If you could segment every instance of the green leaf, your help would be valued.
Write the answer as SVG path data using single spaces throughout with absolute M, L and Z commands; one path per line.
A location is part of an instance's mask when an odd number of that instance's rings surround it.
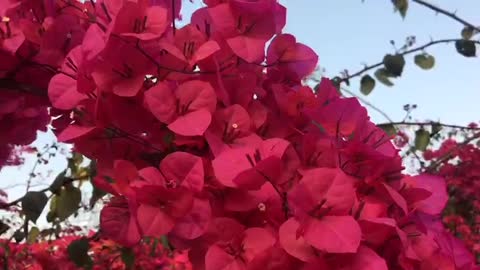
M 421 128 L 415 132 L 415 139 L 414 141 L 415 145 L 415 149 L 421 151 L 425 151 L 428 146 L 430 142 L 430 132 L 422 128 Z
M 405 60 L 403 56 L 404 55 L 396 54 L 394 55 L 388 54 L 384 56 L 383 63 L 385 67 L 385 68 L 388 72 L 390 74 L 394 77 L 398 77 L 402 75 L 405 64 Z
M 1 221 L 0 222 L 0 235 L 4 234 L 6 232 L 10 229 L 10 226 Z
M 95 187 L 92 183 L 93 187 L 92 195 L 89 202 L 89 207 L 92 209 L 95 205 L 98 200 L 104 197 L 107 193 L 96 187 Z
M 395 125 L 389 124 L 381 124 L 376 126 L 378 126 L 378 127 L 382 129 L 390 136 L 392 136 L 396 134 L 397 132 L 394 126 Z
M 394 85 L 388 78 L 393 76 L 384 68 L 379 68 L 381 69 L 376 70 L 374 74 L 374 75 L 378 81 L 379 81 L 385 85 L 390 87 Z
M 164 236 L 161 236 L 160 240 L 162 245 L 165 249 L 169 250 L 171 249 L 169 241 L 167 237 L 168 236 L 162 235 Z
M 470 40 L 473 36 L 475 33 L 475 29 L 469 26 L 467 26 L 462 29 L 461 34 L 462 38 L 466 40 Z
M 419 54 L 415 56 L 414 60 L 416 65 L 425 70 L 428 70 L 434 67 L 435 63 L 435 59 L 433 56 L 426 53 L 422 53 L 424 54 Z
M 52 183 L 49 187 L 49 190 L 53 193 L 57 194 L 60 189 L 64 184 L 67 178 L 65 176 L 67 171 L 65 168 L 65 170 L 58 174 L 54 181 Z
M 21 242 L 24 238 L 25 240 L 25 235 L 23 229 L 21 228 L 14 232 L 13 237 L 17 243 Z
M 394 3 L 395 11 L 398 11 L 402 17 L 403 18 L 407 17 L 406 16 L 409 4 L 408 0 L 392 0 L 393 5 Z
M 28 220 L 30 220 L 35 223 L 43 211 L 44 208 L 48 201 L 48 198 L 45 193 L 36 191 L 32 191 L 34 192 L 27 192 L 25 196 L 22 198 L 21 202 L 22 210 Z
M 52 210 L 55 212 L 55 216 L 59 218 L 60 220 L 64 220 L 74 213 L 78 210 L 81 199 L 81 192 L 79 188 L 69 185 L 69 186 L 62 188 L 59 194 L 55 196 L 55 208 Z
M 135 262 L 135 255 L 132 249 L 130 248 L 122 248 L 121 253 L 121 258 L 124 263 L 126 267 L 126 269 L 133 269 Z
M 441 124 L 439 123 L 433 123 L 432 126 L 432 136 L 438 134 L 443 128 Z
M 360 82 L 361 86 L 360 90 L 362 94 L 367 95 L 369 95 L 373 90 L 375 86 L 376 82 L 370 75 L 367 75 L 363 76 Z
M 456 40 L 455 46 L 458 53 L 466 57 L 475 57 L 476 55 L 476 43 L 470 40 L 458 40 L 457 42 Z
M 27 239 L 27 243 L 32 244 L 36 242 L 36 240 L 40 233 L 40 230 L 36 227 L 32 227 L 29 232 L 28 235 Z
M 71 242 L 71 243 L 67 248 L 67 250 L 70 260 L 76 264 L 77 266 L 82 267 L 89 269 L 91 269 L 93 265 L 93 262 L 88 253 L 90 246 L 89 242 L 87 238 L 82 238 Z

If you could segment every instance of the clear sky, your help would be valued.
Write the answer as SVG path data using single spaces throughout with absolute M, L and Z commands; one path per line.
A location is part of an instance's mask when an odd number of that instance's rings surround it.
M 393 14 L 393 7 L 390 0 L 365 0 L 363 4 L 361 0 L 283 0 L 288 12 L 286 31 L 296 35 L 298 40 L 312 47 L 320 56 L 320 65 L 327 70 L 327 75 L 334 76 L 345 68 L 352 72 L 362 69 L 362 63 L 372 64 L 381 60 L 385 54 L 395 52 L 389 41 L 394 41 L 401 46 L 407 36 L 415 35 L 418 45 L 428 42 L 432 39 L 459 38 L 463 26 L 447 17 L 438 15 L 422 6 L 411 2 L 407 16 L 404 21 L 399 14 Z M 366 99 L 384 110 L 395 120 L 400 120 L 404 117 L 403 104 L 416 103 L 419 107 L 413 115 L 420 120 L 431 119 L 454 123 L 463 123 L 480 120 L 479 102 L 480 98 L 480 58 L 468 59 L 456 53 L 454 44 L 440 44 L 426 50 L 437 58 L 435 69 L 428 71 L 422 70 L 413 64 L 413 55 L 406 58 L 407 64 L 403 76 L 395 82 L 395 86 L 390 88 L 380 85 Z M 475 24 L 480 26 L 480 1 L 476 0 L 432 0 L 431 2 L 452 11 L 457 11 L 457 15 Z M 359 78 L 352 80 L 351 90 L 358 93 Z M 371 112 L 374 121 L 385 121 L 377 114 Z
M 415 35 L 418 45 L 428 42 L 432 39 L 459 38 L 463 26 L 447 17 L 439 15 L 413 2 L 404 21 L 399 14 L 393 14 L 393 6 L 389 0 L 348 0 L 280 0 L 288 9 L 287 25 L 284 32 L 294 34 L 299 42 L 307 44 L 317 52 L 320 58 L 320 66 L 325 69 L 328 76 L 337 76 L 341 70 L 347 69 L 352 73 L 362 68 L 364 63 L 371 64 L 380 61 L 386 53 L 394 53 L 390 40 L 401 46 L 407 36 Z M 413 65 L 413 55 L 406 58 L 407 63 L 403 77 L 395 81 L 395 86 L 390 88 L 379 84 L 366 99 L 381 108 L 395 120 L 400 120 L 404 117 L 403 105 L 409 103 L 418 104 L 418 108 L 413 114 L 414 118 L 420 120 L 441 120 L 447 123 L 465 124 L 480 120 L 480 58 L 468 59 L 456 53 L 454 44 L 444 44 L 426 49 L 437 58 L 434 70 L 424 71 Z M 451 11 L 457 11 L 457 15 L 480 26 L 480 0 L 431 0 L 430 2 L 441 6 Z M 34 160 L 29 159 L 25 165 L 19 168 L 4 168 L 0 173 L 0 188 L 26 181 Z M 194 0 L 194 4 L 184 0 L 183 17 L 188 19 L 195 8 L 203 6 L 200 0 Z M 66 165 L 63 159 L 58 158 L 50 164 L 54 175 L 64 169 Z M 25 187 L 19 187 L 9 190 L 11 200 L 24 194 Z M 52 142 L 53 136 L 42 134 L 37 144 L 41 145 Z M 359 94 L 359 78 L 352 80 L 351 91 Z M 373 120 L 378 123 L 386 120 L 377 113 L 370 111 Z

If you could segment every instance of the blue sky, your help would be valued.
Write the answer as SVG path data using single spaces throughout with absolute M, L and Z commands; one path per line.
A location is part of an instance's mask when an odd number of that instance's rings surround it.
M 418 45 L 428 42 L 432 39 L 459 38 L 462 25 L 444 16 L 439 15 L 412 2 L 405 21 L 398 14 L 394 14 L 390 0 L 365 0 L 363 4 L 361 0 L 280 0 L 288 9 L 287 25 L 284 32 L 294 34 L 299 42 L 307 44 L 319 54 L 321 67 L 325 69 L 328 76 L 338 75 L 341 70 L 347 69 L 352 73 L 362 68 L 364 63 L 371 64 L 380 61 L 386 53 L 395 52 L 389 40 L 394 40 L 400 47 L 407 36 L 416 35 Z M 381 108 L 395 120 L 401 120 L 404 116 L 403 105 L 409 103 L 418 104 L 418 108 L 413 114 L 414 118 L 420 120 L 441 120 L 447 123 L 465 124 L 480 120 L 480 112 L 478 104 L 480 100 L 480 58 L 468 59 L 457 54 L 453 44 L 433 46 L 426 51 L 436 56 L 436 65 L 433 70 L 424 71 L 413 65 L 413 55 L 406 58 L 407 64 L 402 78 L 395 81 L 395 86 L 390 88 L 377 84 L 375 90 L 365 99 Z M 452 11 L 457 10 L 457 15 L 480 26 L 480 2 L 476 0 L 434 0 L 430 1 Z M 30 158 L 21 168 L 4 168 L 0 173 L 0 188 L 26 181 L 35 158 Z M 50 165 L 54 176 L 66 166 L 64 159 L 58 157 Z M 188 19 L 192 11 L 202 3 L 198 0 L 194 0 L 194 4 L 184 1 L 184 17 Z M 20 187 L 9 190 L 11 200 L 24 194 L 25 188 Z M 40 146 L 53 140 L 53 135 L 41 134 L 37 142 Z M 359 78 L 353 80 L 349 90 L 359 94 Z M 369 111 L 374 122 L 385 122 L 384 118 L 373 111 Z
M 287 24 L 285 31 L 295 34 L 298 40 L 312 47 L 320 56 L 320 65 L 327 70 L 327 75 L 333 76 L 343 69 L 354 71 L 361 70 L 363 63 L 371 64 L 380 61 L 386 53 L 392 53 L 394 50 L 390 43 L 391 39 L 401 46 L 407 36 L 416 35 L 418 45 L 428 42 L 432 39 L 458 38 L 464 26 L 446 17 L 435 13 L 415 3 L 411 3 L 407 16 L 404 21 L 399 14 L 394 14 L 391 1 L 366 0 L 363 4 L 361 0 L 282 0 L 288 11 Z M 480 120 L 478 105 L 480 98 L 480 58 L 468 59 L 456 53 L 454 44 L 441 44 L 426 50 L 437 58 L 435 69 L 428 71 L 421 70 L 413 64 L 413 55 L 406 58 L 407 64 L 403 76 L 395 82 L 395 86 L 391 88 L 379 85 L 366 99 L 380 107 L 396 120 L 400 120 L 404 117 L 403 104 L 416 103 L 420 107 L 412 114 L 419 120 L 440 120 L 451 123 L 466 123 Z M 480 24 L 480 2 L 471 0 L 441 0 L 431 2 L 452 11 L 457 11 L 457 15 L 471 22 Z M 352 81 L 351 90 L 358 92 L 359 79 Z M 374 122 L 385 121 L 377 114 L 371 112 Z

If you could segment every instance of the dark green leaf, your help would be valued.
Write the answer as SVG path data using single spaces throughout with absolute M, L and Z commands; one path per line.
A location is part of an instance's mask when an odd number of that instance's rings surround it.
M 466 57 L 475 57 L 476 55 L 476 47 L 475 42 L 474 42 L 470 40 L 458 40 L 457 42 L 456 40 L 455 46 L 458 53 Z
M 421 128 L 415 132 L 415 142 L 414 140 L 415 145 L 415 149 L 421 151 L 425 151 L 429 144 L 430 140 L 430 132 L 422 128 Z
M 394 126 L 395 125 L 389 124 L 381 124 L 376 126 L 378 126 L 378 127 L 382 129 L 390 136 L 392 136 L 396 134 L 396 130 Z
M 55 206 L 54 210 L 55 214 L 60 220 L 64 220 L 74 213 L 78 210 L 81 199 L 81 192 L 79 188 L 70 185 L 61 189 L 60 194 L 55 195 Z
M 35 223 L 42 212 L 44 208 L 48 201 L 48 197 L 42 192 L 32 191 L 34 192 L 28 192 L 23 198 L 21 202 L 22 208 L 22 210 L 28 220 L 30 220 Z
M 56 215 L 55 217 L 55 212 L 53 211 L 49 211 L 46 216 L 46 218 L 47 222 L 51 223 L 54 222 Z
M 461 34 L 462 38 L 466 40 L 470 40 L 471 39 L 476 35 L 480 33 L 477 28 L 476 30 L 475 28 L 468 26 L 466 26 L 462 29 Z
M 408 0 L 392 0 L 393 5 L 394 3 L 395 11 L 398 11 L 402 17 L 403 18 L 407 17 L 406 16 L 409 4 Z
M 58 193 L 60 189 L 68 178 L 65 177 L 67 171 L 66 169 L 59 174 L 57 176 L 50 186 L 49 185 L 49 190 L 53 193 L 57 194 Z
M 365 95 L 369 95 L 371 93 L 375 86 L 376 82 L 370 75 L 366 75 L 364 76 L 363 76 L 360 83 L 361 83 L 361 90 L 360 88 L 361 93 Z
M 89 269 L 93 266 L 93 262 L 88 253 L 90 246 L 88 239 L 84 238 L 82 238 L 71 242 L 71 243 L 67 248 L 67 250 L 70 260 L 76 264 L 77 266 L 82 267 Z
M 5 224 L 4 222 L 0 221 L 0 235 L 4 234 L 6 232 L 10 229 L 9 225 Z
M 394 77 L 398 77 L 402 75 L 405 64 L 405 60 L 403 56 L 404 55 L 396 54 L 394 55 L 388 54 L 384 56 L 383 63 L 385 67 L 385 68 L 388 72 L 390 74 Z
M 162 235 L 164 236 L 161 236 L 160 240 L 163 247 L 167 250 L 171 251 L 172 250 L 172 246 L 171 248 L 170 243 L 167 237 L 168 236 Z
M 13 237 L 17 243 L 21 242 L 24 238 L 25 240 L 25 234 L 22 228 L 14 232 Z
M 93 186 L 92 196 L 91 197 L 89 203 L 89 207 L 92 208 L 93 208 L 98 200 L 104 197 L 107 193 L 103 191 L 102 190 L 97 188 L 98 187 Z
M 474 30 L 473 28 L 469 26 L 466 26 L 462 29 L 461 34 L 462 38 L 466 40 L 469 40 L 473 37 L 474 33 L 475 28 Z
M 36 242 L 36 240 L 40 233 L 39 229 L 36 227 L 32 227 L 29 232 L 28 235 L 27 239 L 27 243 L 32 244 Z
M 385 85 L 390 87 L 394 85 L 390 80 L 389 77 L 393 77 L 392 76 L 385 68 L 381 68 L 377 70 L 376 70 L 374 74 L 377 80 L 384 84 Z
M 128 248 L 122 248 L 121 254 L 121 258 L 124 263 L 126 267 L 126 269 L 133 269 L 135 262 L 135 255 L 132 249 Z
M 439 123 L 433 123 L 432 126 L 432 136 L 438 134 L 442 129 L 443 128 L 441 124 Z
M 435 58 L 431 55 L 424 53 L 423 54 L 419 54 L 415 56 L 414 60 L 416 65 L 425 70 L 428 70 L 434 67 L 435 63 Z

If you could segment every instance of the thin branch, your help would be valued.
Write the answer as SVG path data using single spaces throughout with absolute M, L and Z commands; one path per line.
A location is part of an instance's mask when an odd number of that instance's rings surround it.
M 437 6 L 422 0 L 411 0 L 414 2 L 418 4 L 428 8 L 436 12 L 444 15 L 451 18 L 451 19 L 455 20 L 460 23 L 467 27 L 468 27 L 475 31 L 480 32 L 480 28 L 467 21 L 466 20 L 461 18 L 454 13 L 445 10 Z
M 38 165 L 42 163 L 42 159 L 45 154 L 50 153 L 50 150 L 53 148 L 57 148 L 56 144 L 54 142 L 53 144 L 49 146 L 42 152 L 37 154 L 37 160 L 34 165 L 30 172 L 29 177 L 27 180 L 26 188 L 26 192 L 28 192 L 31 186 L 31 182 L 34 177 L 36 176 L 35 172 Z
M 400 122 L 397 122 L 381 123 L 377 125 L 382 125 L 389 124 L 399 126 L 431 126 L 435 125 L 445 127 L 458 129 L 471 130 L 480 130 L 480 127 L 473 127 L 457 125 L 449 124 L 438 122 L 433 121 L 429 122 L 409 122 L 404 121 Z
M 394 121 L 388 116 L 388 114 L 368 101 L 365 99 L 355 94 L 349 90 L 342 87 L 341 90 L 358 99 L 364 104 L 374 110 L 381 114 L 387 121 L 392 122 Z
M 427 43 L 421 46 L 399 53 L 399 55 L 405 56 L 416 52 L 421 51 L 431 46 L 433 46 L 439 44 L 455 42 L 463 40 L 464 39 L 441 39 L 439 40 L 434 40 Z M 362 69 L 354 73 L 340 79 L 339 81 L 340 83 L 345 82 L 355 77 L 357 77 L 370 70 L 383 66 L 383 60 L 375 64 L 366 66 Z M 475 43 L 479 45 L 480 45 L 480 41 L 474 40 L 471 41 Z

